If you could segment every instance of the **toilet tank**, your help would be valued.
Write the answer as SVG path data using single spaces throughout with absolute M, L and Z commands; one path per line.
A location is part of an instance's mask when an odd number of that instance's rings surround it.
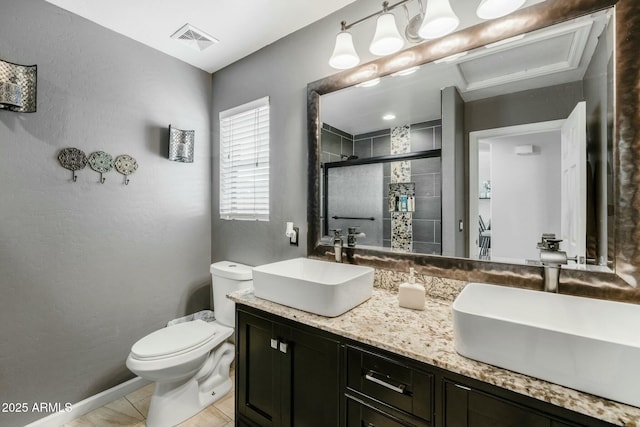
M 234 327 L 235 323 L 235 303 L 226 297 L 227 294 L 239 290 L 248 288 L 253 286 L 252 275 L 252 267 L 245 265 L 228 261 L 221 261 L 211 265 L 210 269 L 211 275 L 214 310 L 214 314 L 217 322 L 226 326 Z

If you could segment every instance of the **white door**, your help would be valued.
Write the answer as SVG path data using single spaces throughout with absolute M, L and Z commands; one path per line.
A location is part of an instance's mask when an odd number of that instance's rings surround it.
M 561 128 L 561 229 L 562 249 L 566 251 L 568 257 L 585 257 L 586 253 L 586 103 L 583 101 L 578 103 Z

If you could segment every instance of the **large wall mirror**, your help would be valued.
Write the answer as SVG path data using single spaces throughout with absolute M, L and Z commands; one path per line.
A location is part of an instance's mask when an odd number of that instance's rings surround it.
M 358 229 L 358 243 L 350 254 L 354 261 L 384 266 L 412 262 L 435 274 L 463 279 L 500 282 L 513 281 L 534 287 L 542 276 L 536 245 L 543 233 L 554 233 L 563 240 L 562 249 L 575 260 L 568 263 L 561 278 L 567 286 L 610 283 L 622 288 L 636 285 L 640 260 L 636 243 L 640 228 L 635 222 L 640 204 L 635 198 L 637 166 L 635 161 L 638 65 L 624 54 L 637 48 L 640 7 L 631 0 L 548 0 L 494 21 L 489 21 L 310 84 L 308 90 L 310 180 L 309 191 L 309 254 L 320 255 L 333 251 L 330 238 L 333 229 Z

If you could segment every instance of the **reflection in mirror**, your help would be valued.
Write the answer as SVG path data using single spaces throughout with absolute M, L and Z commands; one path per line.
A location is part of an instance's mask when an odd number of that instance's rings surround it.
M 612 8 L 425 64 L 408 72 L 385 77 L 374 87 L 355 86 L 321 95 L 321 150 L 322 174 L 329 172 L 324 181 L 322 231 L 325 236 L 330 229 L 359 226 L 362 231 L 375 227 L 358 243 L 390 250 L 456 256 L 512 263 L 535 263 L 540 259 L 536 244 L 543 233 L 554 233 L 563 239 L 562 250 L 575 259 L 574 268 L 584 268 L 585 263 L 598 264 L 604 270 L 613 261 L 612 156 L 614 45 Z M 395 211 L 391 184 L 413 183 L 415 211 Z M 439 156 L 422 160 L 392 161 L 390 157 L 441 148 Z M 367 169 L 351 163 L 371 159 Z M 372 221 L 364 219 L 336 219 L 332 217 L 376 218 Z M 372 211 L 359 208 L 368 204 Z

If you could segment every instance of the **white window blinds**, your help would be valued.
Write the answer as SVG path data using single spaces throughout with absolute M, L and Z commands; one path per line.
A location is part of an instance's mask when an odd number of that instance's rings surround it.
M 220 123 L 220 219 L 253 220 L 269 221 L 269 98 L 265 97 L 255 101 L 221 112 L 219 116 Z

